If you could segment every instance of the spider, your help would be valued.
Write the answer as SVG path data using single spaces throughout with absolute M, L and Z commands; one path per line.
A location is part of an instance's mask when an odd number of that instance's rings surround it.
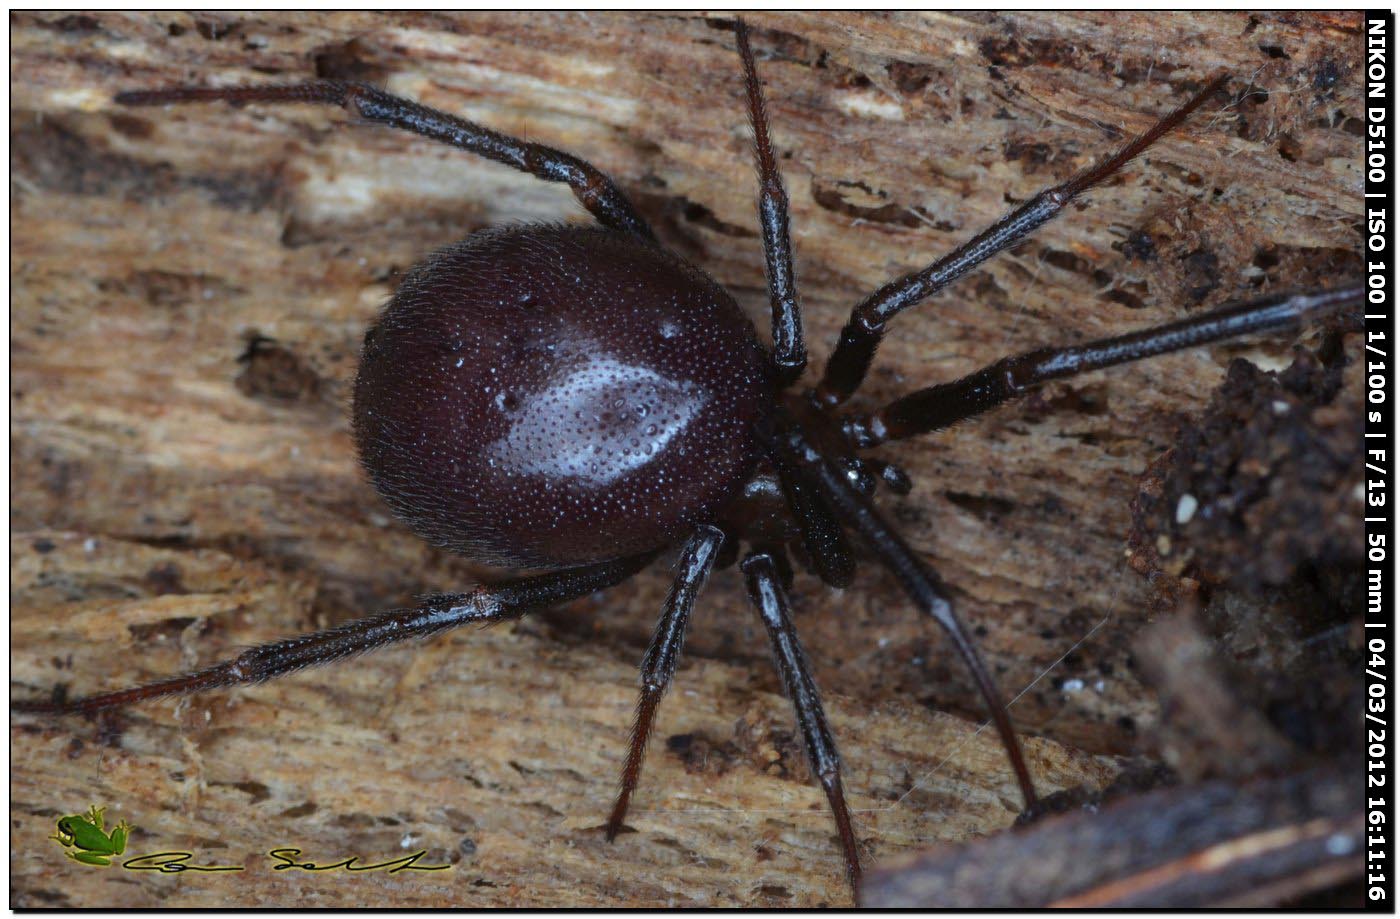
M 831 803 L 852 884 L 859 880 L 859 860 L 844 803 L 835 749 L 786 610 L 789 547 L 828 584 L 841 587 L 853 577 L 854 556 L 843 529 L 854 530 L 873 557 L 891 568 L 919 607 L 947 629 L 983 689 L 1028 804 L 1035 792 L 995 689 L 933 571 L 905 545 L 868 500 L 878 482 L 905 489 L 899 469 L 856 457 L 856 452 L 886 440 L 926 433 L 978 414 L 1041 380 L 1250 331 L 1292 326 L 1302 317 L 1355 300 L 1354 290 L 1243 303 L 1100 349 L 1089 346 L 1031 356 L 898 401 L 881 412 L 841 416 L 835 410 L 862 380 L 887 320 L 1021 238 L 1181 121 L 1219 87 L 1214 82 L 1134 143 L 1057 188 L 1041 196 L 922 275 L 893 282 L 859 306 L 814 392 L 791 391 L 806 362 L 786 227 L 785 196 L 769 144 L 761 91 L 744 29 L 738 30 L 762 187 L 760 206 L 774 315 L 774 348 L 766 353 L 722 289 L 650 243 L 652 234 L 625 196 L 598 171 L 568 155 L 536 148 L 364 87 L 326 82 L 279 88 L 159 91 L 124 95 L 127 105 L 221 99 L 236 101 L 302 101 L 346 105 L 361 116 L 434 136 L 459 130 L 461 145 L 569 184 L 605 230 L 530 228 L 474 236 L 413 272 L 368 339 L 357 387 L 356 426 L 366 468 L 392 506 L 430 541 L 489 562 L 564 570 L 443 599 L 305 639 L 272 645 L 206 671 L 137 689 L 90 697 L 47 710 L 88 711 L 168 694 L 254 681 L 392 641 L 468 622 L 497 619 L 618 582 L 674 541 L 682 545 L 677 581 L 643 668 L 646 682 L 608 834 L 621 828 L 655 709 L 673 672 L 692 604 L 709 571 L 746 541 L 751 547 L 741 566 L 767 626 L 817 774 Z M 484 298 L 530 294 L 515 305 L 585 324 L 560 294 L 568 278 L 535 277 L 537 291 L 516 290 L 515 280 L 532 278 L 554 258 L 570 269 L 586 266 L 620 290 L 633 285 L 635 313 L 610 313 L 598 288 L 582 288 L 614 328 L 681 341 L 669 364 L 620 366 L 604 350 L 549 366 L 547 353 L 517 360 L 516 367 L 563 366 L 542 398 L 555 406 L 608 397 L 644 400 L 646 418 L 606 417 L 582 437 L 587 448 L 613 456 L 612 483 L 667 460 L 678 464 L 589 504 L 557 483 L 596 476 L 586 450 L 554 457 L 557 413 L 533 413 L 528 384 L 512 380 L 504 391 L 481 375 L 472 384 L 492 402 L 466 409 L 475 431 L 492 412 L 532 418 L 462 457 L 442 457 L 438 446 L 414 458 L 422 431 L 402 432 L 394 412 L 416 397 L 394 389 L 402 367 L 424 368 L 423 389 L 449 371 L 484 366 L 459 326 L 439 328 L 431 342 L 416 340 L 424 315 L 444 300 L 441 272 L 468 272 Z M 549 484 L 597 519 L 531 502 L 529 493 L 506 480 L 493 491 L 517 500 L 481 521 L 465 503 L 450 515 L 424 490 L 456 475 L 478 475 L 510 455 L 513 477 L 539 476 L 542 463 L 564 462 Z M 727 347 L 705 351 L 694 329 L 658 304 L 689 296 Z M 656 425 L 651 397 L 671 410 L 676 427 Z M 707 391 L 711 412 L 695 407 L 691 383 Z M 570 335 L 532 339 L 563 351 Z M 510 278 L 486 278 L 495 265 L 515 265 Z M 1003 370 L 1030 374 L 1010 386 Z M 682 461 L 674 444 L 693 436 Z M 502 442 L 511 448 L 495 457 L 488 448 Z M 503 326 L 494 348 L 514 330 Z M 692 359 L 692 378 L 679 372 Z M 426 419 L 433 406 L 415 406 Z

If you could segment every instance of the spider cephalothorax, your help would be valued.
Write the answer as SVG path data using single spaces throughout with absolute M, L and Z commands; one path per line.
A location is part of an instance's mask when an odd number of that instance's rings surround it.
M 892 281 L 857 305 L 817 384 L 799 388 L 807 361 L 788 231 L 787 200 L 768 135 L 762 92 L 744 25 L 735 26 L 754 134 L 773 326 L 769 348 L 719 284 L 663 247 L 627 197 L 601 171 L 569 154 L 499 133 L 358 83 L 329 81 L 262 87 L 136 91 L 117 96 L 126 106 L 209 101 L 327 104 L 444 142 L 570 188 L 599 224 L 597 228 L 532 225 L 480 233 L 438 252 L 411 272 L 366 337 L 355 389 L 354 428 L 362 464 L 384 499 L 421 537 L 482 562 L 546 570 L 461 594 L 441 595 L 323 632 L 253 648 L 230 661 L 150 685 L 56 703 L 21 703 L 25 711 L 88 712 L 162 696 L 253 682 L 464 624 L 497 622 L 620 583 L 668 549 L 679 547 L 676 577 L 642 667 L 642 691 L 620 791 L 606 827 L 611 838 L 622 829 L 658 705 L 675 671 L 693 604 L 714 566 L 738 559 L 769 637 L 812 767 L 830 802 L 852 886 L 859 885 L 861 859 L 845 802 L 836 747 L 787 608 L 791 552 L 827 584 L 845 586 L 856 571 L 855 542 L 891 572 L 917 608 L 947 630 L 987 702 L 1027 805 L 1035 800 L 1033 783 L 999 695 L 938 576 L 883 517 L 871 499 L 878 482 L 906 491 L 909 482 L 897 468 L 859 456 L 861 451 L 887 441 L 929 433 L 976 416 L 1044 382 L 1247 333 L 1292 328 L 1308 317 L 1360 302 L 1360 288 L 1261 298 L 1116 338 L 1008 357 L 961 379 L 917 391 L 871 413 L 843 415 L 841 405 L 861 386 L 888 325 L 899 315 L 1034 231 L 1174 128 L 1224 86 L 1218 76 L 1141 136 L 1025 204 L 926 269 Z

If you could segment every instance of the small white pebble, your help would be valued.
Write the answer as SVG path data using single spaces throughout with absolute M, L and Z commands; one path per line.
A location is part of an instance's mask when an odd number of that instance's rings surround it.
M 1100 693 L 1104 692 L 1106 684 L 1104 680 L 1099 680 L 1095 682 L 1093 689 L 1097 692 Z
M 1354 840 L 1345 833 L 1336 833 L 1328 838 L 1325 845 L 1328 853 L 1334 856 L 1344 856 L 1349 854 L 1355 850 Z
M 1175 518 L 1178 525 L 1183 525 L 1189 522 L 1194 516 L 1199 505 L 1197 500 L 1193 495 L 1189 494 L 1183 494 L 1179 500 L 1176 510 Z
M 877 643 L 879 648 L 883 649 L 889 646 L 890 641 L 891 640 L 885 637 L 881 637 Z
M 82 545 L 85 552 L 90 554 L 96 551 L 97 545 L 97 540 L 94 538 L 87 538 Z
M 836 101 L 837 107 L 852 115 L 897 121 L 904 121 L 904 110 L 900 104 L 878 93 L 873 92 L 849 92 L 837 97 Z
M 1276 400 L 1272 402 L 1272 409 L 1276 415 L 1283 415 L 1288 413 L 1290 409 L 1289 403 L 1281 400 Z
M 404 835 L 401 840 L 400 843 L 401 848 L 407 849 L 412 847 L 416 843 L 417 839 L 413 834 L 409 833 Z
M 1085 687 L 1084 681 L 1076 678 L 1066 680 L 1062 685 L 1062 690 L 1067 693 L 1074 693 L 1082 691 Z

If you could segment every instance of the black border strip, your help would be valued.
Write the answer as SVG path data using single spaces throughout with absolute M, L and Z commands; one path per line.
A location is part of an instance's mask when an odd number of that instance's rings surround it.
M 1365 178 L 1365 222 L 1363 252 L 1367 266 L 1366 349 L 1365 526 L 1368 556 L 1365 667 L 1366 800 L 1366 850 L 1367 900 L 1369 907 L 1392 911 L 1394 810 L 1393 799 L 1394 718 L 1389 706 L 1394 654 L 1393 557 L 1395 532 L 1389 472 L 1395 456 L 1390 361 L 1395 345 L 1395 318 L 1392 306 L 1394 195 L 1394 95 L 1393 60 L 1394 12 L 1367 11 L 1364 53 L 1366 125 L 1363 154 Z

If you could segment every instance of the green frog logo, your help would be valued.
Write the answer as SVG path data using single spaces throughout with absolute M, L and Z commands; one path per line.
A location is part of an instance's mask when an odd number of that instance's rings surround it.
M 57 832 L 51 837 L 67 850 L 66 854 L 70 859 L 93 866 L 111 866 L 111 858 L 124 853 L 131 827 L 123 819 L 109 833 L 104 830 L 104 808 L 97 808 L 94 804 L 86 814 L 65 816 L 56 821 Z

